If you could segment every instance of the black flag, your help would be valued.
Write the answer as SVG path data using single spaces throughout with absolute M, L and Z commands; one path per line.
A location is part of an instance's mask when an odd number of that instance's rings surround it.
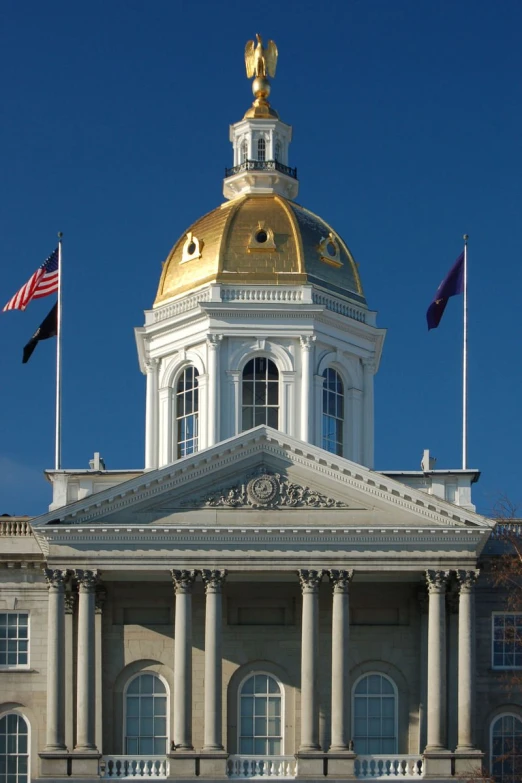
M 57 302 L 53 307 L 42 322 L 23 350 L 23 363 L 27 362 L 31 356 L 38 342 L 42 340 L 57 336 Z

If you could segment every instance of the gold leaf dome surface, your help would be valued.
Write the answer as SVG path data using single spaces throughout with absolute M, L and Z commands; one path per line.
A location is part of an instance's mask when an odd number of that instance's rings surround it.
M 322 219 L 305 208 L 278 195 L 254 195 L 248 194 L 227 202 L 199 219 L 180 238 L 165 261 L 154 306 L 157 307 L 172 299 L 210 283 L 251 285 L 294 285 L 313 284 L 350 298 L 364 305 L 365 300 L 357 266 L 348 248 L 338 234 Z

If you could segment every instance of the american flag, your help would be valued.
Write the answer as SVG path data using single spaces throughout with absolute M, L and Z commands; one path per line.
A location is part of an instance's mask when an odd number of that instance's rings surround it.
M 16 309 L 24 311 L 32 299 L 42 298 L 47 296 L 58 290 L 59 282 L 59 252 L 57 247 L 53 252 L 37 270 L 20 290 L 9 300 L 3 309 L 3 312 Z

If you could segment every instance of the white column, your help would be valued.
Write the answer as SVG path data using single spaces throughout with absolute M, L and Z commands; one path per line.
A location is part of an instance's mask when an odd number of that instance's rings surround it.
M 291 436 L 297 437 L 300 427 L 299 421 L 296 415 L 295 392 L 296 371 L 280 371 L 280 395 L 279 430 Z
M 314 438 L 314 444 L 318 446 L 322 447 L 322 424 L 323 402 L 323 398 L 324 376 L 315 374 L 313 377 L 314 385 L 314 399 L 313 412 L 314 424 L 313 428 Z
M 420 614 L 420 693 L 419 716 L 419 738 L 418 753 L 422 753 L 427 743 L 427 669 L 428 647 L 428 620 L 429 598 L 427 593 L 422 592 L 418 595 Z
M 475 749 L 473 733 L 474 699 L 474 667 L 475 635 L 474 622 L 475 618 L 474 595 L 474 587 L 479 574 L 479 570 L 458 570 L 457 575 L 460 587 L 458 639 L 458 740 L 457 751 L 466 751 Z
M 174 390 L 168 387 L 159 389 L 158 396 L 158 415 L 159 419 L 158 432 L 158 467 L 170 464 L 176 457 L 176 436 L 175 421 L 173 415 L 173 409 L 175 405 L 174 396 Z
M 426 751 L 437 751 L 445 749 L 446 728 L 445 723 L 446 650 L 446 633 L 445 598 L 448 572 L 436 570 L 427 570 L 426 575 L 429 597 L 428 638 L 428 667 L 427 720 L 427 742 Z
M 356 388 L 352 388 L 346 392 L 346 399 L 349 404 L 350 412 L 350 416 L 349 420 L 345 420 L 345 433 L 346 442 L 350 439 L 351 453 L 347 456 L 357 463 L 361 463 L 363 459 L 362 441 L 363 397 L 362 391 Z M 348 433 L 346 430 L 347 423 L 349 428 Z
M 202 570 L 202 576 L 206 593 L 205 643 L 204 696 L 204 751 L 223 750 L 222 737 L 222 656 L 221 647 L 222 625 L 222 589 L 227 574 L 227 570 Z
M 153 469 L 158 467 L 158 410 L 159 406 L 158 387 L 158 371 L 159 363 L 157 359 L 151 359 L 146 364 L 146 421 L 145 444 L 145 469 Z
M 211 334 L 207 340 L 208 372 L 208 395 L 207 446 L 213 446 L 219 439 L 219 394 L 218 371 L 218 354 L 219 346 L 223 336 L 218 334 Z
M 330 751 L 343 751 L 348 750 L 350 737 L 350 702 L 348 653 L 349 655 L 349 597 L 350 583 L 353 577 L 353 570 L 330 570 L 329 574 L 333 589 L 332 624 L 332 697 L 331 720 L 331 742 Z
M 375 363 L 373 358 L 363 359 L 363 448 L 362 453 L 364 465 L 369 468 L 373 468 L 374 450 L 374 383 Z
M 315 336 L 306 336 L 300 338 L 301 350 L 301 391 L 300 400 L 301 404 L 300 417 L 300 437 L 303 442 L 311 443 L 310 416 L 310 411 L 313 404 L 312 396 L 313 390 L 311 372 L 311 351 Z
M 103 753 L 103 689 L 102 674 L 103 670 L 102 647 L 102 639 L 103 609 L 106 598 L 106 590 L 103 588 L 97 588 L 95 595 L 95 700 L 95 743 L 99 752 Z
M 48 630 L 47 669 L 47 720 L 46 751 L 65 751 L 65 610 L 64 598 L 65 588 L 65 583 L 68 577 L 68 571 L 45 569 L 45 576 L 48 587 Z
M 96 750 L 95 739 L 95 594 L 98 575 L 96 571 L 78 570 L 75 573 L 78 581 L 79 589 L 77 675 L 77 734 L 75 750 L 80 751 Z
M 321 570 L 298 570 L 302 593 L 302 627 L 301 672 L 301 736 L 300 751 L 311 751 L 320 749 L 319 740 L 319 709 L 318 686 L 318 666 L 319 662 L 318 651 L 319 621 L 319 587 L 323 573 Z
M 241 373 L 238 371 L 228 371 L 229 385 L 229 398 L 228 403 L 230 407 L 228 414 L 229 427 L 226 437 L 231 437 L 237 434 L 241 431 L 242 423 L 242 412 L 240 408 L 240 403 L 241 399 L 240 390 Z
M 192 588 L 197 575 L 197 571 L 182 570 L 171 570 L 176 597 L 175 603 L 174 686 L 174 727 L 173 734 L 175 750 L 193 750 L 192 739 Z
M 65 592 L 65 700 L 65 743 L 68 749 L 72 750 L 74 746 L 74 621 L 74 608 L 77 600 L 77 596 L 76 592 Z

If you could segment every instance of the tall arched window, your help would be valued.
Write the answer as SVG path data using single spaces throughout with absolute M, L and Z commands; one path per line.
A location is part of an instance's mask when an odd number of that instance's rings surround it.
M 248 144 L 246 140 L 243 140 L 241 144 L 240 157 L 240 162 L 242 163 L 247 161 L 248 155 Z
M 491 751 L 490 772 L 493 778 L 500 783 L 516 783 L 521 780 L 522 770 L 522 720 L 514 714 L 504 714 L 495 719 L 491 727 Z
M 257 155 L 258 161 L 265 161 L 266 159 L 266 143 L 264 138 L 259 138 L 257 144 Z
M 24 717 L 14 712 L 3 716 L 0 720 L 0 782 L 5 783 L 27 783 L 29 776 L 29 758 L 28 725 Z
M 129 683 L 125 696 L 125 706 L 126 710 L 124 747 L 126 755 L 165 755 L 167 751 L 167 692 L 164 682 L 154 673 L 145 673 L 137 676 Z
M 397 694 L 395 685 L 391 679 L 378 673 L 372 673 L 363 677 L 355 684 L 353 692 L 353 738 L 356 753 L 361 755 L 389 753 L 393 754 L 397 753 Z
M 242 430 L 247 430 L 262 424 L 266 424 L 276 429 L 278 428 L 279 401 L 279 380 L 277 366 L 270 360 L 263 357 L 257 357 L 248 361 L 243 371 L 242 388 Z
M 282 711 L 282 694 L 280 685 L 275 678 L 266 674 L 256 673 L 244 681 L 239 694 L 239 754 L 274 755 L 281 755 L 283 751 L 283 741 L 281 717 Z
M 332 368 L 327 368 L 323 374 L 324 381 L 323 388 L 322 440 L 322 447 L 329 452 L 342 456 L 343 452 L 344 403 L 344 392 L 342 379 L 338 373 Z
M 178 381 L 176 391 L 176 417 L 177 457 L 179 458 L 197 451 L 198 447 L 198 411 L 199 407 L 198 394 L 198 371 L 194 366 L 188 366 L 181 374 Z

